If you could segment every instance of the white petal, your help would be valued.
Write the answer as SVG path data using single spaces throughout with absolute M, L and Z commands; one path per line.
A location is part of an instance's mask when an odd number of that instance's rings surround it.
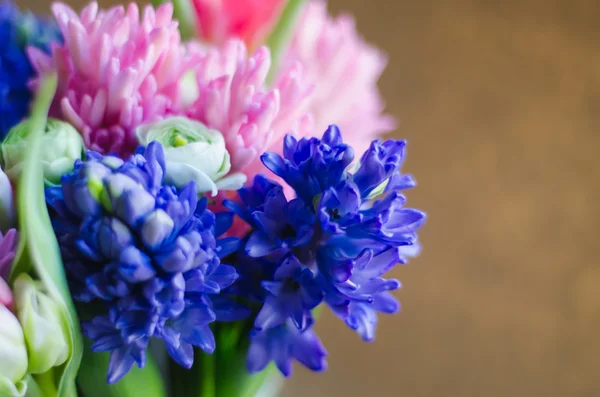
M 237 190 L 243 187 L 247 180 L 247 176 L 242 173 L 234 173 L 216 182 L 217 190 Z
M 169 184 L 175 185 L 179 188 L 183 188 L 192 180 L 196 182 L 198 193 L 210 192 L 213 197 L 217 195 L 218 191 L 217 187 L 210 177 L 200 170 L 193 167 L 187 164 L 179 163 L 171 163 L 167 162 L 166 169 L 165 181 Z

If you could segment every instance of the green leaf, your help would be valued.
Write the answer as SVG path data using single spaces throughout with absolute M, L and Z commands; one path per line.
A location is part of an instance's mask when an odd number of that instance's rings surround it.
M 30 146 L 24 160 L 22 172 L 17 185 L 17 206 L 19 218 L 18 222 L 20 234 L 19 244 L 10 279 L 12 283 L 19 274 L 33 272 L 44 285 L 49 295 L 58 305 L 64 328 L 66 329 L 70 352 L 69 357 L 64 364 L 53 369 L 53 380 L 56 392 L 48 394 L 44 389 L 45 397 L 77 397 L 75 380 L 82 356 L 82 337 L 79 326 L 79 322 L 68 287 L 58 245 L 51 224 L 45 201 L 43 167 L 39 160 L 43 151 L 43 140 L 39 138 L 44 134 L 48 111 L 56 89 L 57 81 L 56 75 L 42 76 L 40 87 L 33 104 L 31 115 Z
M 280 62 L 291 39 L 299 16 L 306 0 L 288 0 L 277 23 L 267 39 L 266 44 L 269 48 L 271 52 L 272 64 L 267 78 L 267 82 L 269 85 L 273 83 L 279 71 Z
M 91 351 L 90 347 L 91 343 L 86 342 L 85 351 L 79 374 L 77 380 L 80 387 L 86 397 L 135 397 L 139 396 L 148 397 L 166 397 L 165 387 L 158 367 L 152 356 L 148 353 L 145 367 L 141 369 L 135 366 L 131 369 L 129 373 L 118 382 L 114 384 L 107 384 L 106 379 L 109 360 L 109 353 L 96 353 Z

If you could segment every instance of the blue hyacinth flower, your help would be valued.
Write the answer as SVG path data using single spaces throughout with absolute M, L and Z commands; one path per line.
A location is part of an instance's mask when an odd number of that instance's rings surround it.
M 354 151 L 343 143 L 339 129 L 332 125 L 321 138 L 304 138 L 298 141 L 290 136 L 286 137 L 282 156 L 267 152 L 261 157 L 266 167 L 284 180 L 296 192 L 296 199 L 285 199 L 281 185 L 257 175 L 253 185 L 240 191 L 239 203 L 225 202 L 226 206 L 236 213 L 252 227 L 250 237 L 245 240 L 243 253 L 238 254 L 238 270 L 245 273 L 240 282 L 254 287 L 237 290 L 243 296 L 257 286 L 257 279 L 262 278 L 260 284 L 270 292 L 265 295 L 254 295 L 263 306 L 256 319 L 248 361 L 249 370 L 263 367 L 265 357 L 276 361 L 283 373 L 288 372 L 288 361 L 295 357 L 288 341 L 295 341 L 306 332 L 312 333 L 312 311 L 322 300 L 351 328 L 367 341 L 374 340 L 378 313 L 390 314 L 399 311 L 400 305 L 390 292 L 401 287 L 398 280 L 385 278 L 386 273 L 398 263 L 407 263 L 407 258 L 419 252 L 417 232 L 425 220 L 425 213 L 406 207 L 406 199 L 402 191 L 416 186 L 413 178 L 400 172 L 405 155 L 406 141 L 375 141 L 356 163 L 351 165 Z M 321 348 L 314 347 L 307 355 L 324 359 Z M 250 264 L 244 271 L 241 263 Z
M 220 294 L 238 278 L 234 267 L 221 263 L 221 258 L 237 250 L 239 246 L 239 238 L 216 239 L 231 226 L 232 214 L 214 214 L 206 208 L 206 198 L 198 200 L 194 181 L 181 190 L 163 184 L 165 169 L 164 154 L 161 144 L 153 142 L 146 148 L 141 148 L 127 162 L 115 157 L 88 152 L 86 161 L 77 161 L 73 172 L 62 177 L 62 186 L 46 189 L 46 196 L 54 229 L 58 239 L 72 295 L 79 302 L 99 302 L 106 310 L 82 324 L 84 334 L 93 341 L 92 350 L 111 352 L 107 382 L 114 383 L 126 374 L 134 363 L 143 368 L 149 340 L 153 338 L 163 339 L 171 358 L 188 369 L 193 363 L 193 346 L 212 354 L 215 348 L 215 340 L 209 324 L 217 320 L 226 321 L 236 320 L 248 316 L 249 312 Z
M 4 138 L 10 129 L 27 116 L 32 96 L 28 83 L 34 76 L 34 71 L 27 56 L 27 48 L 32 46 L 49 53 L 51 44 L 62 40 L 57 25 L 51 20 L 38 17 L 30 13 L 21 13 L 15 4 L 6 0 L 0 2 L 0 140 Z
M 352 148 L 342 142 L 341 134 L 337 126 L 329 126 L 322 139 L 314 138 L 303 138 L 299 141 L 291 135 L 287 135 L 284 140 L 283 157 L 277 154 L 268 152 L 262 155 L 261 159 L 267 168 L 287 182 L 295 191 L 297 196 L 312 206 L 312 200 L 330 186 L 334 186 L 343 178 L 345 170 L 354 158 L 354 152 Z

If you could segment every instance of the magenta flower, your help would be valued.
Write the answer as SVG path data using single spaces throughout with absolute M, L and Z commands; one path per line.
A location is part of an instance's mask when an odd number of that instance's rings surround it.
M 377 87 L 377 82 L 387 62 L 385 55 L 365 42 L 357 31 L 352 16 L 344 15 L 334 18 L 327 14 L 326 1 L 314 0 L 307 4 L 298 24 L 289 49 L 284 58 L 285 63 L 299 62 L 303 67 L 307 80 L 317 86 L 309 99 L 309 109 L 315 124 L 315 130 L 310 128 L 308 132 L 325 130 L 330 124 L 337 124 L 344 133 L 344 140 L 360 154 L 367 149 L 371 141 L 380 135 L 395 129 L 395 122 L 392 117 L 382 114 L 384 104 Z M 279 152 L 282 144 L 278 142 L 276 147 Z
M 131 153 L 136 146 L 135 128 L 140 124 L 159 120 L 169 113 L 177 110 L 180 104 L 180 82 L 191 62 L 180 42 L 177 22 L 172 19 L 173 7 L 170 2 L 155 9 L 149 6 L 145 8 L 141 17 L 137 4 L 132 3 L 126 8 L 119 6 L 105 10 L 98 10 L 98 4 L 92 1 L 79 15 L 66 5 L 61 3 L 54 4 L 52 9 L 64 37 L 64 44 L 53 48 L 52 55 L 48 56 L 35 49 L 30 49 L 30 57 L 35 68 L 39 72 L 54 70 L 58 73 L 58 89 L 53 110 L 53 115 L 71 123 L 80 131 L 88 148 L 104 153 L 115 152 L 123 156 Z
M 268 48 L 262 47 L 249 57 L 244 42 L 237 40 L 230 40 L 221 47 L 212 47 L 206 50 L 195 48 L 194 53 L 201 53 L 200 60 L 195 66 L 198 88 L 198 96 L 187 112 L 188 116 L 201 122 L 210 128 L 220 131 L 224 136 L 227 148 L 231 156 L 231 172 L 245 172 L 250 180 L 259 168 L 259 155 L 272 145 L 280 145 L 284 135 L 295 130 L 300 124 L 305 116 L 307 99 L 313 87 L 306 83 L 300 66 L 294 63 L 281 75 L 276 85 L 270 89 L 266 87 L 265 80 L 271 64 L 270 54 Z

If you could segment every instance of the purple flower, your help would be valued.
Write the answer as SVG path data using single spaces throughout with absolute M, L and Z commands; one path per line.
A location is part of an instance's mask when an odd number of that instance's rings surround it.
M 188 368 L 193 364 L 193 345 L 211 354 L 216 342 L 208 325 L 222 316 L 222 320 L 240 319 L 249 313 L 218 295 L 237 279 L 234 267 L 221 263 L 220 258 L 236 250 L 240 240 L 233 238 L 216 240 L 232 224 L 231 214 L 214 214 L 206 209 L 206 199 L 198 200 L 193 181 L 181 190 L 163 184 L 165 164 L 161 145 L 155 142 L 141 149 L 127 161 L 89 151 L 87 161 L 77 161 L 73 173 L 63 176 L 62 186 L 47 189 L 46 196 L 74 299 L 81 302 L 104 302 L 105 312 L 82 324 L 83 331 L 93 342 L 93 351 L 111 351 L 108 381 L 114 383 L 127 373 L 134 363 L 141 367 L 145 365 L 145 353 L 150 338 L 161 338 L 175 361 Z
M 267 196 L 273 189 L 277 188 L 281 189 L 280 185 L 262 175 L 258 175 L 254 178 L 252 186 L 244 187 L 237 191 L 240 199 L 240 203 L 229 200 L 224 200 L 223 204 L 247 223 L 253 227 L 257 227 L 251 214 L 263 205 Z
M 300 198 L 288 202 L 281 187 L 274 187 L 265 197 L 263 205 L 256 209 L 252 214 L 255 231 L 251 234 L 247 246 L 247 254 L 253 257 L 261 257 L 280 249 L 285 249 L 295 247 L 301 247 L 309 243 L 313 234 L 314 215 L 306 204 Z
M 283 158 L 276 153 L 268 152 L 260 157 L 267 168 L 286 181 L 286 183 L 294 189 L 298 197 L 304 200 L 308 205 L 312 205 L 312 200 L 326 189 L 339 183 L 343 177 L 345 170 L 354 158 L 354 152 L 352 148 L 342 142 L 341 134 L 337 126 L 332 125 L 325 132 L 322 139 L 314 138 L 302 138 L 299 142 L 291 135 L 287 135 L 284 140 Z
M 417 231 L 425 221 L 425 213 L 405 207 L 406 200 L 401 191 L 416 186 L 412 177 L 400 173 L 405 154 L 406 141 L 374 141 L 355 166 L 349 166 L 353 156 L 353 150 L 343 143 L 338 127 L 330 126 L 321 140 L 314 138 L 297 141 L 290 136 L 285 139 L 283 159 L 273 153 L 262 156 L 265 166 L 279 176 L 296 191 L 297 198 L 289 201 L 282 194 L 282 187 L 259 176 L 253 186 L 240 192 L 242 205 L 228 205 L 254 229 L 245 243 L 244 252 L 252 261 L 239 255 L 241 274 L 242 262 L 250 262 L 252 272 L 242 276 L 242 284 L 260 285 L 270 293 L 256 296 L 263 305 L 255 321 L 253 345 L 278 353 L 256 356 L 251 351 L 249 358 L 250 368 L 262 368 L 257 357 L 278 360 L 279 346 L 294 335 L 303 335 L 314 323 L 311 311 L 323 301 L 351 328 L 367 341 L 374 340 L 378 313 L 392 314 L 399 310 L 400 305 L 390 292 L 400 288 L 400 281 L 385 278 L 386 273 L 398 263 L 407 263 L 407 257 L 418 254 Z M 286 351 L 286 360 L 296 356 Z M 285 374 L 287 366 L 277 363 Z M 284 323 L 286 332 L 282 334 L 280 328 Z M 241 293 L 253 290 L 245 287 Z

